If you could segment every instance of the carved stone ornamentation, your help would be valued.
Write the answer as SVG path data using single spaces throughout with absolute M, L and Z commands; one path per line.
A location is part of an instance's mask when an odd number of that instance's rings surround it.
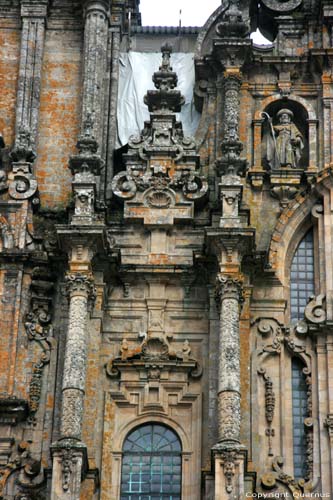
M 215 297 L 218 309 L 222 308 L 221 307 L 221 302 L 226 299 L 235 299 L 241 305 L 244 299 L 243 297 L 242 280 L 234 277 L 222 274 L 218 274 L 216 282 L 217 282 Z
M 225 72 L 223 81 L 224 95 L 224 137 L 221 145 L 222 149 L 222 157 L 216 161 L 217 170 L 219 175 L 230 177 L 234 176 L 238 176 L 244 173 L 247 163 L 245 159 L 240 157 L 243 145 L 239 138 L 239 123 L 240 101 L 240 89 L 242 81 L 242 76 L 240 72 L 235 71 L 233 72 Z
M 73 274 L 68 273 L 66 276 L 66 291 L 69 297 L 71 297 L 75 295 L 79 295 L 83 294 L 92 302 L 94 302 L 96 297 L 96 291 L 93 278 L 91 275 L 77 273 Z
M 223 441 L 232 441 L 239 442 L 239 436 L 241 420 L 240 401 L 240 394 L 236 392 L 227 391 L 219 394 L 218 405 L 218 418 L 219 434 Z
M 312 332 L 314 333 L 323 328 L 323 327 L 327 328 L 326 320 L 327 318 L 326 303 L 326 299 L 325 295 L 321 294 L 317 296 L 310 297 L 309 301 L 304 311 L 304 319 L 298 321 L 294 327 L 294 331 L 297 336 L 302 338 L 308 335 Z
M 164 365 L 172 369 L 173 366 L 182 367 L 189 372 L 193 378 L 199 378 L 202 373 L 201 367 L 197 361 L 190 357 L 191 351 L 191 347 L 189 341 L 185 339 L 181 350 L 174 350 L 167 339 L 162 335 L 149 337 L 144 335 L 140 346 L 131 346 L 128 342 L 126 338 L 123 339 L 120 348 L 121 357 L 110 360 L 106 365 L 106 372 L 111 378 L 118 377 L 122 368 L 126 368 L 129 364 L 134 367 L 142 368 L 142 363 L 148 371 L 153 373 L 157 365 L 159 374 Z M 142 339 L 142 334 L 138 336 Z M 154 378 L 153 375 L 148 378 Z
M 315 297 L 311 297 L 309 302 L 305 308 L 304 314 L 305 318 L 309 323 L 316 324 L 320 324 L 326 322 L 326 312 L 325 295 L 321 294 Z
M 272 438 L 274 437 L 275 433 L 274 429 L 272 428 L 272 424 L 274 416 L 275 404 L 275 395 L 273 391 L 273 383 L 270 377 L 267 375 L 266 370 L 261 368 L 258 370 L 258 374 L 262 375 L 265 383 L 265 411 L 266 421 L 268 425 L 266 429 L 266 435 L 268 438 L 268 455 L 273 457 L 272 442 Z
M 20 476 L 16 477 L 16 483 L 23 491 L 17 495 L 17 498 L 24 498 L 24 493 L 27 498 L 31 498 L 29 494 L 38 493 L 44 481 L 44 476 L 42 472 L 41 462 L 33 459 L 30 450 L 30 442 L 22 441 L 16 446 L 7 463 L 3 465 L 0 465 L 0 498 L 6 498 L 5 493 L 6 485 L 11 475 L 21 471 L 22 473 L 21 478 Z M 40 475 L 41 476 L 38 481 L 34 480 Z
M 44 366 L 48 364 L 50 360 L 50 354 L 52 345 L 49 338 L 52 332 L 51 319 L 50 315 L 43 311 L 36 313 L 27 313 L 25 326 L 29 340 L 37 342 L 42 349 L 42 353 L 38 361 L 33 366 L 32 376 L 29 387 L 29 404 L 30 414 L 29 418 L 31 423 L 35 423 L 35 415 L 39 407 L 42 385 L 42 377 Z
M 225 450 L 221 452 L 221 457 L 223 460 L 223 469 L 226 480 L 226 492 L 230 494 L 233 490 L 233 479 L 235 475 L 236 470 L 235 469 L 235 464 L 237 457 L 237 452 L 234 450 Z
M 177 85 L 177 77 L 170 64 L 172 48 L 167 44 L 162 47 L 162 63 L 158 71 L 154 73 L 153 80 L 157 90 L 148 90 L 145 101 L 151 114 L 150 121 L 145 123 L 145 128 L 140 136 L 132 136 L 129 141 L 129 151 L 124 155 L 126 170 L 116 175 L 112 182 L 112 189 L 115 195 L 125 202 L 125 218 L 142 218 L 146 224 L 172 223 L 174 219 L 191 219 L 193 215 L 193 204 L 205 199 L 208 189 L 207 181 L 201 176 L 199 170 L 200 158 L 196 150 L 196 144 L 193 138 L 184 136 L 181 123 L 177 122 L 175 113 L 179 111 L 184 103 L 184 99 L 180 92 L 174 89 Z
M 311 493 L 313 490 L 313 484 L 310 482 L 306 482 L 303 480 L 297 480 L 283 471 L 282 469 L 284 462 L 283 457 L 275 457 L 273 461 L 272 466 L 274 472 L 267 472 L 261 476 L 261 483 L 265 490 L 271 490 L 277 488 L 280 483 L 285 486 L 294 498 L 301 498 L 301 495 L 305 495 Z
M 26 315 L 25 322 L 25 327 L 27 334 L 29 340 L 38 343 L 42 351 L 38 361 L 33 364 L 32 376 L 29 387 L 29 408 L 30 412 L 29 419 L 30 423 L 35 424 L 35 416 L 39 408 L 42 385 L 42 376 L 45 365 L 49 364 L 52 345 L 51 341 L 52 335 L 52 329 L 50 309 L 52 302 L 52 296 L 54 285 L 54 278 L 47 268 L 39 267 L 33 268 L 31 286 L 31 311 Z
M 93 123 L 89 114 L 83 125 L 83 133 L 79 138 L 77 145 L 79 153 L 70 157 L 69 166 L 74 176 L 72 184 L 75 204 L 73 217 L 71 223 L 74 225 L 88 225 L 99 220 L 98 216 L 95 213 L 97 176 L 99 176 L 104 164 L 98 152 L 98 144 L 95 138 L 92 134 Z
M 61 458 L 62 460 L 62 486 L 64 491 L 66 492 L 69 490 L 70 484 L 70 480 L 72 472 L 73 463 L 75 459 L 74 456 L 73 450 L 69 447 L 63 449 Z

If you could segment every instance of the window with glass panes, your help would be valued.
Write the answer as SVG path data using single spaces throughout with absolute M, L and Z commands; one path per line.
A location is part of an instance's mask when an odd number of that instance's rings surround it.
M 307 387 L 303 371 L 304 367 L 303 363 L 298 358 L 292 358 L 292 407 L 293 429 L 293 449 L 294 471 L 294 477 L 297 479 L 302 478 L 306 475 L 305 461 L 307 449 L 306 434 L 304 423 L 307 416 Z
M 314 274 L 314 249 L 313 232 L 311 229 L 301 241 L 295 253 L 292 261 L 290 277 L 290 299 L 291 321 L 296 321 L 304 317 L 304 310 L 308 302 L 309 297 L 315 293 Z
M 121 486 L 120 500 L 181 500 L 181 466 L 182 452 L 180 440 L 174 431 L 167 427 L 159 424 L 147 424 L 137 428 L 128 435 L 123 446 Z

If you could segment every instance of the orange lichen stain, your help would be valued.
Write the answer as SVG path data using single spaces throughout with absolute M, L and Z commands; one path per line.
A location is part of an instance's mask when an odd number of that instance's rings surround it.
M 149 263 L 155 265 L 164 265 L 169 263 L 169 258 L 168 254 L 150 254 L 149 257 Z
M 20 30 L 14 29 L 0 29 L 0 85 L 1 89 L 0 98 L 0 132 L 3 134 L 6 145 L 10 147 L 13 143 L 14 139 L 15 120 L 16 97 L 19 66 L 20 44 Z
M 71 173 L 68 167 L 69 156 L 77 151 L 75 147 L 79 133 L 81 94 L 81 73 L 82 41 L 79 33 L 70 31 L 48 31 L 46 35 L 45 49 L 42 72 L 40 114 L 36 167 L 36 173 L 42 206 L 52 208 L 67 205 L 71 194 Z

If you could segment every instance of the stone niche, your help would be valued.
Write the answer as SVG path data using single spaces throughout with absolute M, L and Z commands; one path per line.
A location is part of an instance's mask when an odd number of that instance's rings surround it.
M 123 340 L 120 351 L 121 357 L 110 360 L 105 368 L 111 385 L 105 396 L 103 450 L 102 490 L 101 499 L 119 498 L 120 492 L 122 461 L 122 446 L 127 435 L 135 428 L 146 423 L 158 423 L 166 425 L 176 432 L 182 444 L 182 499 L 187 500 L 199 499 L 201 476 L 201 424 L 202 414 L 201 381 L 201 368 L 196 360 L 190 357 L 191 351 L 190 344 L 186 340 L 178 352 L 174 352 L 167 339 L 160 335 L 153 335 L 144 339 L 140 346 L 131 349 L 126 340 Z
M 297 96 L 291 95 L 282 99 L 280 95 L 267 98 L 262 104 L 262 108 L 255 113 L 253 124 L 253 165 L 248 172 L 251 183 L 254 188 L 262 188 L 265 178 L 269 183 L 272 196 L 278 199 L 283 207 L 300 191 L 301 185 L 312 182 L 318 170 L 317 153 L 317 119 L 311 106 L 303 99 Z M 282 123 L 286 115 L 289 123 Z M 289 137 L 286 131 L 289 126 Z

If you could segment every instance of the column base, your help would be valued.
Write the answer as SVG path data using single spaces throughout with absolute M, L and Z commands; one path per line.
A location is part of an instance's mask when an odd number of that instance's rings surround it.
M 51 445 L 51 452 L 53 460 L 51 497 L 51 500 L 80 500 L 81 483 L 85 477 L 88 470 L 88 461 L 86 445 L 80 441 L 72 439 L 63 439 Z
M 215 469 L 215 494 L 214 498 L 217 500 L 243 500 L 245 497 L 245 489 L 244 485 L 245 479 L 245 468 L 247 461 L 247 448 L 239 442 L 230 440 L 231 441 L 223 441 L 218 443 L 213 447 L 212 452 L 214 457 Z

